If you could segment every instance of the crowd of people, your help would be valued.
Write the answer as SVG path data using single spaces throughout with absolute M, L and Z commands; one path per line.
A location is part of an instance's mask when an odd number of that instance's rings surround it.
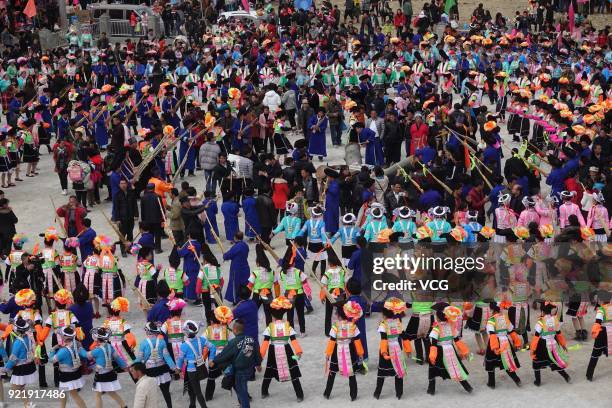
M 429 364 L 427 393 L 436 394 L 436 377 L 455 380 L 471 393 L 466 361 L 471 354 L 464 340 L 464 326 L 471 330 L 488 375 L 487 386 L 495 388 L 495 368 L 502 370 L 519 386 L 517 350 L 530 350 L 536 386 L 541 384 L 541 370 L 549 366 L 569 382 L 566 339 L 561 326 L 565 308 L 580 343 L 587 340 L 586 314 L 595 309 L 591 334 L 595 342 L 585 378 L 592 381 L 599 356 L 608 354 L 612 329 L 610 259 L 611 143 L 610 26 L 595 29 L 585 16 L 604 7 L 571 7 L 570 20 L 553 12 L 567 10 L 571 2 L 535 2 L 511 21 L 478 5 L 465 27 L 459 27 L 456 1 L 433 2 L 414 14 L 410 0 L 404 0 L 394 13 L 386 2 L 347 0 L 344 12 L 326 2 L 301 11 L 286 1 L 260 11 L 260 21 L 234 20 L 199 25 L 199 5 L 183 2 L 180 19 L 170 14 L 166 35 L 186 34 L 175 38 L 143 38 L 114 43 L 104 32 L 97 38 L 70 28 L 67 47 L 42 51 L 23 34 L 3 49 L 0 72 L 3 113 L 0 134 L 0 252 L 7 266 L 3 279 L 11 296 L 0 308 L 9 318 L 0 355 L 12 387 L 21 391 L 28 383 L 47 388 L 45 365 L 53 366 L 54 385 L 81 408 L 87 405 L 78 394 L 92 371 L 97 408 L 107 395 L 123 408 L 118 372 L 127 372 L 137 385 L 134 406 L 154 406 L 156 386 L 171 408 L 171 383 L 182 378 L 192 408 L 214 398 L 216 377 L 224 389 L 234 389 L 242 408 L 250 405 L 247 384 L 264 365 L 261 397 L 268 397 L 271 379 L 292 383 L 298 402 L 305 398 L 300 379 L 301 346 L 316 288 L 325 310 L 325 397 L 330 399 L 336 375 L 348 378 L 351 401 L 357 398 L 357 376 L 377 362 L 376 399 L 381 397 L 385 377 L 394 377 L 396 398 L 402 398 L 408 356 L 414 351 L 418 364 Z M 457 299 L 446 293 L 373 293 L 367 254 L 415 253 L 417 248 L 434 256 L 447 249 L 486 256 L 487 268 L 467 274 L 476 290 Z M 52 155 L 59 193 L 70 197 L 51 214 L 40 245 L 19 231 L 18 214 L 4 195 L 37 184 L 38 163 Z M 369 359 L 365 317 L 381 312 L 379 358 Z M 137 340 L 125 315 L 134 304 L 146 314 L 145 338 Z M 106 226 L 93 224 L 87 213 L 111 204 Z M 201 323 L 181 316 L 188 304 L 203 308 Z M 387 270 L 384 278 L 393 283 L 408 278 L 403 270 Z M 266 329 L 258 330 L 258 309 L 264 310 Z M 170 255 L 156 263 L 165 246 Z M 5 31 L 15 22 L 3 19 Z M 110 228 L 113 235 L 95 232 Z

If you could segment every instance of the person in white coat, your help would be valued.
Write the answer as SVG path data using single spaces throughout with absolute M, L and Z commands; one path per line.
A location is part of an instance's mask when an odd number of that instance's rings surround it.
M 136 362 L 130 367 L 130 371 L 134 380 L 136 380 L 136 388 L 134 394 L 134 401 L 132 405 L 133 408 L 159 408 L 158 402 L 163 400 L 161 396 L 157 382 L 155 378 L 147 376 L 145 373 L 145 363 Z

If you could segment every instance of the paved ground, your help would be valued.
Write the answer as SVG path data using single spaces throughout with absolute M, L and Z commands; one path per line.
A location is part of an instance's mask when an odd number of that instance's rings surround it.
M 409 403 L 424 407 L 436 407 L 454 404 L 477 407 L 500 407 L 517 406 L 535 398 L 541 403 L 556 407 L 588 406 L 593 407 L 608 407 L 612 396 L 612 389 L 606 386 L 612 373 L 612 368 L 609 360 L 603 359 L 599 365 L 595 384 L 588 383 L 584 377 L 591 350 L 590 340 L 580 350 L 572 351 L 569 372 L 573 379 L 572 384 L 568 386 L 557 374 L 543 372 L 543 387 L 537 388 L 532 384 L 533 377 L 528 353 L 520 353 L 519 358 L 523 366 L 519 373 L 525 385 L 519 390 L 504 376 L 499 376 L 498 387 L 494 392 L 485 386 L 486 376 L 480 355 L 467 363 L 471 382 L 476 390 L 469 396 L 451 381 L 439 382 L 436 398 L 426 394 L 427 368 L 410 364 L 403 401 L 399 402 L 395 399 L 392 382 L 387 381 L 380 403 L 390 407 Z M 40 175 L 34 179 L 29 179 L 5 191 L 19 219 L 18 230 L 27 234 L 32 239 L 38 239 L 37 235 L 52 224 L 52 209 L 50 197 L 60 206 L 67 199 L 61 195 L 57 177 L 53 171 L 51 155 L 43 154 L 40 164 Z M 299 340 L 305 350 L 300 365 L 303 376 L 302 381 L 306 397 L 304 404 L 316 404 L 322 407 L 331 407 L 348 401 L 348 383 L 343 379 L 338 379 L 330 401 L 323 400 L 321 393 L 324 386 L 323 369 L 323 357 L 325 339 L 323 335 L 323 321 L 324 309 L 316 303 L 314 313 L 307 317 L 307 337 Z M 351 406 L 366 407 L 373 403 L 372 395 L 375 384 L 378 340 L 376 330 L 380 315 L 375 314 L 367 320 L 369 345 L 371 352 L 370 364 L 371 372 L 366 376 L 358 376 L 359 398 Z M 289 384 L 272 383 L 270 398 L 264 403 L 294 406 L 295 402 L 293 391 Z M 127 297 L 134 303 L 127 317 L 133 326 L 138 338 L 143 336 L 144 316 L 137 308 L 132 292 L 128 291 Z M 110 214 L 110 204 L 94 207 L 90 215 L 95 230 L 101 233 L 112 234 L 99 210 Z M 235 396 L 220 389 L 209 406 L 216 407 L 235 405 Z M 188 397 L 181 392 L 183 386 L 174 382 L 172 389 L 175 406 L 188 406 Z M 129 402 L 135 387 L 124 373 L 120 378 L 124 388 L 120 394 Z M 328 147 L 330 164 L 343 162 L 343 149 Z M 259 393 L 260 379 L 250 386 L 254 406 L 264 406 Z M 135 263 L 133 258 L 119 259 L 127 276 L 133 279 Z M 88 402 L 88 406 L 93 406 L 93 396 L 90 388 L 93 378 L 89 377 L 85 388 L 81 393 Z M 201 309 L 191 306 L 186 309 L 186 316 L 199 321 L 202 315 Z M 200 190 L 203 185 L 203 177 L 200 175 L 187 179 Z M 169 245 L 167 241 L 163 242 L 164 254 L 157 257 L 158 262 L 166 263 Z M 473 351 L 476 345 L 472 335 L 468 333 L 465 339 Z M 568 338 L 574 337 L 570 325 L 566 323 L 565 328 Z M 283 244 L 280 237 L 273 240 L 273 245 L 280 249 Z M 58 406 L 58 402 L 44 403 L 40 401 L 38 405 Z M 227 263 L 222 266 L 226 274 L 229 267 Z M 260 318 L 260 327 L 264 326 L 262 312 Z M 47 368 L 49 381 L 51 381 L 51 369 Z M 219 259 L 218 247 L 212 247 Z M 254 249 L 248 258 L 254 260 Z M 31 248 L 34 242 L 30 241 L 27 246 Z M 588 323 L 593 320 L 589 314 Z

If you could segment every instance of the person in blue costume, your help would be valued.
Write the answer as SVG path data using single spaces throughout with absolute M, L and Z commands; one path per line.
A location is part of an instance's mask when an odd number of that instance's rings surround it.
M 206 190 L 204 194 L 205 200 L 204 198 L 203 205 L 205 206 L 206 216 L 210 222 L 204 222 L 204 229 L 206 237 L 206 241 L 210 244 L 215 244 L 216 240 L 212 231 L 219 237 L 219 229 L 217 223 L 216 216 L 218 212 L 218 208 L 216 200 L 216 195 L 214 191 L 210 191 Z M 211 232 L 211 224 L 213 229 Z
M 172 401 L 170 393 L 171 373 L 175 372 L 176 366 L 169 352 L 165 341 L 161 335 L 161 330 L 156 322 L 148 322 L 145 326 L 145 330 L 146 338 L 140 342 L 137 354 L 136 362 L 140 362 L 145 364 L 147 375 L 156 379 L 168 408 L 172 408 Z
M 332 245 L 339 239 L 341 240 L 341 255 L 343 263 L 346 266 L 357 248 L 356 243 L 357 237 L 360 237 L 360 229 L 355 225 L 357 218 L 353 213 L 346 213 L 342 218 L 343 226 L 339 228 L 337 232 L 331 237 L 330 241 Z
M 84 387 L 85 382 L 81 372 L 81 362 L 87 360 L 87 353 L 75 339 L 76 333 L 72 327 L 68 326 L 61 329 L 61 335 L 63 339 L 63 345 L 55 345 L 49 356 L 51 363 L 59 365 L 59 386 L 60 390 L 64 391 L 63 396 L 60 396 L 60 406 L 65 407 L 67 401 L 68 395 L 79 408 L 86 408 L 85 402 L 78 393 L 80 389 Z
M 353 277 L 351 277 L 346 283 L 347 301 L 355 301 L 361 306 L 362 310 L 366 311 L 368 307 L 367 301 L 365 299 L 361 294 L 362 292 L 362 285 L 360 281 Z M 366 315 L 365 313 L 356 321 L 357 328 L 359 329 L 360 333 L 359 337 L 362 343 L 364 350 L 364 360 L 367 361 L 368 359 L 367 333 L 366 330 Z
M 184 289 L 184 298 L 190 300 L 194 300 L 195 304 L 199 304 L 200 300 L 196 293 L 195 287 L 198 273 L 199 273 L 200 266 L 198 259 L 201 255 L 202 250 L 200 242 L 192 238 L 193 231 L 186 231 L 187 235 L 187 239 L 184 245 L 178 249 L 178 254 L 183 260 L 183 271 L 187 276 L 189 280 L 189 284 Z
M 414 219 L 416 216 L 416 212 L 413 210 L 405 206 L 397 208 L 393 214 L 397 216 L 392 227 L 393 232 L 397 232 L 401 234 L 398 238 L 398 242 L 406 244 L 414 242 L 414 237 L 417 228 Z
M 238 220 L 240 206 L 234 199 L 234 191 L 229 191 L 223 196 L 224 201 L 221 206 L 221 211 L 223 215 L 224 219 L 224 225 L 226 238 L 229 242 L 233 239 L 236 233 L 239 229 Z
M 340 173 L 330 168 L 325 168 L 324 171 L 327 177 L 326 188 L 324 192 L 325 198 L 325 212 L 324 217 L 326 233 L 334 234 L 339 230 L 340 207 L 340 186 L 337 180 L 340 176 Z
M 298 213 L 298 203 L 289 200 L 286 204 L 286 211 L 285 215 L 280 222 L 272 232 L 273 235 L 283 232 L 285 233 L 285 241 L 287 246 L 291 246 L 291 240 L 294 240 L 300 231 L 301 229 L 301 219 L 295 215 Z
M 170 312 L 168 304 L 170 293 L 170 288 L 165 280 L 162 280 L 157 283 L 157 294 L 158 298 L 157 302 L 153 305 L 147 314 L 147 322 L 164 322 L 170 318 Z
M 151 261 L 154 265 L 154 255 L 155 251 L 154 250 L 155 246 L 154 239 L 154 234 L 150 230 L 149 226 L 145 223 L 141 222 L 139 224 L 139 229 L 141 233 L 140 237 L 137 244 L 143 247 L 151 248 L 151 252 L 153 257 Z
M 326 145 L 326 131 L 328 124 L 328 119 L 325 115 L 325 108 L 319 108 L 316 115 L 311 116 L 308 120 L 307 126 L 309 134 L 308 143 L 308 154 L 311 156 L 318 156 L 320 161 L 327 156 Z
M 140 120 L 141 128 L 149 129 L 153 126 L 155 112 L 153 103 L 146 98 L 140 102 L 137 109 Z M 149 86 L 142 86 L 141 91 L 142 95 L 148 95 Z
M 28 384 L 34 384 L 37 380 L 35 359 L 35 349 L 36 345 L 30 337 L 29 332 L 32 328 L 30 322 L 19 317 L 13 324 L 13 333 L 14 333 L 12 345 L 5 367 L 0 368 L 0 374 L 7 373 L 10 377 L 10 382 L 14 390 L 23 390 Z M 23 403 L 27 403 L 26 399 Z
M 429 210 L 429 214 L 433 219 L 425 225 L 433 231 L 433 235 L 431 238 L 431 243 L 447 243 L 447 235 L 451 232 L 452 228 L 449 222 L 445 218 L 446 214 L 451 212 L 448 207 L 437 206 Z
M 83 219 L 83 224 L 85 228 L 78 236 L 81 259 L 84 260 L 89 256 L 93 254 L 94 248 L 93 243 L 94 239 L 97 235 L 96 231 L 91 228 L 91 220 L 87 218 Z
M 359 143 L 366 145 L 365 158 L 365 164 L 376 166 L 384 166 L 384 159 L 381 141 L 374 131 L 368 128 L 365 128 L 363 123 L 357 122 L 354 126 L 358 135 Z
M 164 99 L 162 103 L 162 111 L 165 115 L 167 119 L 168 124 L 174 127 L 177 132 L 180 127 L 180 119 L 177 113 L 178 107 L 178 100 L 174 96 L 171 86 L 167 86 Z
M 352 254 L 347 265 L 347 268 L 353 271 L 352 277 L 362 282 L 363 279 L 362 274 L 361 264 L 362 254 L 363 249 L 366 248 L 368 244 L 366 238 L 360 235 L 356 240 L 357 248 Z
M 308 257 L 313 259 L 312 271 L 315 273 L 317 266 L 321 265 L 320 271 L 321 277 L 326 270 L 327 258 L 327 254 L 325 250 L 325 247 L 328 242 L 328 238 L 326 234 L 325 225 L 323 219 L 323 214 L 325 210 L 319 206 L 317 206 L 310 209 L 311 213 L 311 218 L 305 222 L 297 236 L 303 236 L 305 235 L 308 241 Z
M 191 320 L 187 320 L 183 325 L 183 332 L 187 335 L 180 348 L 181 352 L 176 363 L 176 371 L 185 369 L 185 379 L 190 401 L 190 407 L 195 407 L 196 398 L 201 408 L 206 408 L 206 403 L 199 382 L 208 377 L 208 373 L 205 362 L 205 349 L 208 349 L 208 357 L 209 361 L 213 361 L 216 353 L 216 346 L 203 336 L 198 335 L 199 328 L 198 324 Z
M 179 175 L 183 178 L 186 170 L 189 176 L 194 176 L 196 157 L 196 149 L 193 144 L 195 141 L 194 137 L 196 135 L 192 129 L 190 120 L 184 120 L 183 123 L 185 127 L 180 135 L 179 150 L 179 166 L 185 159 L 185 163 Z
M 105 106 L 100 100 L 98 94 L 94 94 L 93 99 L 91 103 L 91 107 L 93 108 L 90 112 L 90 117 L 93 122 L 93 131 L 95 138 L 96 142 L 100 148 L 106 148 L 108 144 L 109 140 L 108 130 L 106 124 L 109 119 L 109 114 L 107 110 L 106 112 Z
M 243 191 L 244 197 L 242 203 L 243 210 L 245 215 L 245 226 L 244 228 L 246 237 L 251 241 L 253 241 L 257 235 L 261 233 L 259 222 L 258 214 L 256 208 L 256 200 L 254 196 L 254 189 L 248 188 Z
M 121 390 L 121 386 L 117 378 L 117 371 L 115 367 L 123 370 L 127 369 L 127 363 L 116 351 L 110 344 L 111 331 L 105 327 L 96 327 L 91 332 L 92 337 L 95 341 L 96 346 L 91 351 L 86 352 L 87 358 L 95 363 L 94 369 L 95 373 L 92 388 L 95 394 L 96 406 L 102 406 L 102 396 L 106 395 L 110 397 L 120 406 L 127 406 L 117 391 Z
M 250 275 L 250 268 L 248 263 L 249 245 L 243 241 L 244 235 L 242 231 L 237 231 L 234 238 L 234 244 L 223 256 L 224 261 L 230 260 L 229 280 L 225 295 L 225 299 L 235 305 L 238 301 L 239 287 L 248 285 L 248 279 Z

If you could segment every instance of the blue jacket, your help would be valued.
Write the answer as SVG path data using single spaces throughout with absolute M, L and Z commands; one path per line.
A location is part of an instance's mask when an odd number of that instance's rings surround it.
M 234 319 L 241 319 L 244 323 L 244 333 L 245 335 L 254 337 L 257 342 L 258 336 L 258 307 L 255 301 L 249 299 L 240 302 L 233 311 Z
M 170 316 L 169 310 L 167 305 L 168 299 L 162 298 L 157 301 L 152 307 L 149 311 L 147 315 L 147 322 L 165 322 Z
M 250 268 L 248 262 L 249 246 L 243 241 L 239 241 L 232 246 L 223 256 L 223 260 L 231 260 L 230 266 L 228 286 L 225 295 L 225 299 L 233 303 L 238 301 L 239 286 L 247 284 L 250 273 Z
M 181 351 L 177 360 L 177 367 L 181 368 L 186 365 L 186 371 L 196 371 L 196 359 L 201 356 L 205 348 L 209 348 L 209 354 L 208 359 L 213 360 L 216 352 L 216 346 L 209 341 L 208 341 L 205 336 L 197 336 L 195 337 L 185 339 L 180 347 L 180 351 Z
M 140 342 L 137 354 L 137 357 L 136 361 L 140 362 L 145 363 L 151 358 L 151 354 L 153 349 L 157 349 L 158 359 L 163 360 L 168 366 L 170 370 L 174 370 L 176 366 L 175 365 L 174 361 L 170 355 L 165 341 L 161 338 L 157 337 L 148 337 Z

